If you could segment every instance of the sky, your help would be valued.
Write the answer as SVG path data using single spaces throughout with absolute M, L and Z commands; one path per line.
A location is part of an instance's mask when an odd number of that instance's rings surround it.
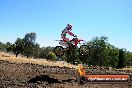
M 37 34 L 36 42 L 42 47 L 59 45 L 57 41 L 54 41 L 61 39 L 60 36 L 62 31 L 66 26 L 69 23 L 73 25 L 73 29 L 72 32 L 78 36 L 78 37 L 87 41 L 90 41 L 92 38 L 97 37 L 105 36 L 108 37 L 108 42 L 116 47 L 120 48 L 124 48 L 127 50 L 132 52 L 132 4 L 132 0 L 0 0 L 0 42 L 4 43 L 9 42 L 14 43 L 17 38 L 23 38 L 27 33 L 34 32 Z

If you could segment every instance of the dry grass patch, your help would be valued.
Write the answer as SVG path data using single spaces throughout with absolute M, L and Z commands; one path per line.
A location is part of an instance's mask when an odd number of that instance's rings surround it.
M 59 61 L 55 62 L 51 61 L 47 61 L 46 59 L 35 59 L 31 58 L 21 57 L 22 56 L 15 57 L 15 55 L 3 52 L 0 52 L 0 60 L 4 60 L 12 62 L 21 63 L 29 63 L 43 65 L 56 66 L 63 67 L 63 66 L 71 68 L 76 68 L 76 66 L 74 65 L 69 64 L 65 62 Z

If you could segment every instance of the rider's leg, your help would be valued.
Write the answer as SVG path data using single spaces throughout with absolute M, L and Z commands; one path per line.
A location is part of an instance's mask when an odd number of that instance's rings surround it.
M 63 40 L 58 43 L 61 45 L 67 47 L 69 47 L 67 43 L 68 41 L 69 43 L 69 39 L 64 36 L 61 36 L 61 37 Z
M 58 43 L 63 46 L 68 47 L 68 44 L 62 40 Z

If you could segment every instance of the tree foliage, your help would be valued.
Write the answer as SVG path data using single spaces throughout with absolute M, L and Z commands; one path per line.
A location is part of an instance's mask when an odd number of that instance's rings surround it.
M 108 43 L 108 38 L 104 36 L 100 37 L 96 37 L 87 42 L 86 45 L 89 47 L 86 47 L 86 48 L 88 55 L 86 56 L 80 56 L 78 50 L 79 52 L 79 47 L 77 47 L 73 50 L 67 50 L 63 57 L 57 57 L 54 53 L 54 47 L 49 47 L 51 46 L 45 47 L 39 47 L 41 46 L 37 43 L 36 42 L 36 37 L 37 37 L 36 33 L 32 32 L 31 33 L 27 33 L 24 37 L 25 38 L 17 38 L 14 44 L 8 42 L 5 44 L 1 42 L 0 43 L 0 51 L 2 51 L 6 50 L 8 52 L 14 52 L 14 53 L 16 56 L 16 58 L 19 54 L 24 55 L 28 57 L 40 58 L 44 58 L 50 60 L 63 60 L 68 62 L 69 63 L 75 64 L 80 63 L 89 65 L 93 65 L 104 66 L 121 68 L 126 66 L 132 66 L 132 53 L 115 47 L 115 46 Z
M 122 48 L 121 50 L 120 48 L 119 53 L 118 59 L 119 59 L 118 63 L 117 68 L 122 68 L 126 66 L 126 63 L 125 54 Z
M 93 65 L 97 65 L 101 66 L 105 64 L 104 60 L 105 62 L 105 49 L 107 41 L 107 37 L 101 36 L 103 37 L 98 38 L 100 37 L 96 37 L 91 40 L 92 41 L 87 42 L 87 46 L 89 47 L 87 51 L 88 51 L 89 54 L 88 54 L 87 58 L 83 59 L 86 60 L 82 62 L 87 62 L 85 63 Z
M 105 50 L 105 54 L 104 52 L 105 56 L 105 66 L 116 67 L 118 63 L 118 48 L 114 47 L 113 45 L 107 44 Z
M 16 54 L 16 58 L 17 57 L 19 53 L 23 53 L 24 49 L 24 43 L 23 39 L 19 38 L 16 39 L 18 40 L 16 40 L 14 45 L 13 46 L 13 50 L 12 51 Z
M 56 61 L 56 56 L 54 52 L 49 52 L 47 55 L 47 60 Z
M 4 43 L 0 42 L 0 51 L 4 51 L 6 48 L 5 47 L 6 45 Z
M 27 58 L 32 55 L 35 43 L 36 37 L 36 33 L 32 32 L 31 33 L 27 33 L 23 39 L 24 43 L 24 52 L 23 52 L 25 56 L 26 54 Z
M 70 49 L 66 51 L 65 56 L 66 54 L 66 60 L 67 62 L 75 65 L 77 61 L 78 62 L 79 62 L 79 58 L 78 47 L 73 47 L 75 48 L 70 48 Z
M 13 50 L 13 45 L 9 42 L 7 42 L 6 45 L 6 51 L 9 52 Z

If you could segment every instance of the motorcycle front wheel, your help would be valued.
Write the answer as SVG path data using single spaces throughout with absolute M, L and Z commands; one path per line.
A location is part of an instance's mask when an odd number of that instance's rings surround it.
M 90 51 L 88 50 L 90 50 L 88 46 L 86 45 L 81 45 L 79 49 L 79 54 L 82 56 L 87 56 L 88 55 Z

